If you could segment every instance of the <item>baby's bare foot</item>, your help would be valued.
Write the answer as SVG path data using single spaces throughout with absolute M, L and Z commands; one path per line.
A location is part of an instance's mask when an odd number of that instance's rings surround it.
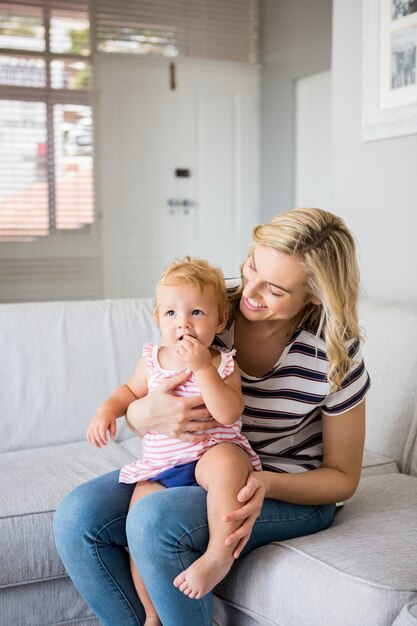
M 198 599 L 211 591 L 228 573 L 234 561 L 233 556 L 227 557 L 223 556 L 220 558 L 207 552 L 174 579 L 173 584 L 186 595 L 193 599 Z

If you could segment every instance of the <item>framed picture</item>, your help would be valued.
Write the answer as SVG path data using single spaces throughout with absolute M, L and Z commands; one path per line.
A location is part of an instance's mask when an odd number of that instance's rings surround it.
M 416 53 L 417 41 L 417 0 L 363 0 L 363 96 L 362 119 L 362 139 L 368 141 L 417 133 L 417 57 Z

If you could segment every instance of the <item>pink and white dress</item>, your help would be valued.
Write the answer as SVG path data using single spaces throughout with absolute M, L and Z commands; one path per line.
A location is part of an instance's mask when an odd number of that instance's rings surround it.
M 260 459 L 251 447 L 248 441 L 241 433 L 242 422 L 240 418 L 231 425 L 221 425 L 205 431 L 209 438 L 201 442 L 188 442 L 151 431 L 147 432 L 143 438 L 143 458 L 123 467 L 120 472 L 119 481 L 125 483 L 134 483 L 153 478 L 162 472 L 175 466 L 198 460 L 209 448 L 221 443 L 234 443 L 240 446 L 248 453 L 254 469 L 258 471 L 262 469 Z M 143 349 L 143 354 L 149 374 L 148 388 L 150 393 L 164 381 L 170 378 L 178 372 L 161 368 L 158 359 L 158 351 L 160 346 L 147 343 Z M 213 347 L 221 353 L 221 362 L 218 368 L 222 380 L 233 372 L 235 350 L 231 351 L 213 345 Z M 174 395 L 185 397 L 191 397 L 201 395 L 193 373 L 191 378 L 173 391 Z

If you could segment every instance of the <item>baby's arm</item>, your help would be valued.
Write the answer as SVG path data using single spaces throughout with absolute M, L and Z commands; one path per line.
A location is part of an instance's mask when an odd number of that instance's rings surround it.
M 244 405 L 241 389 L 240 373 L 238 367 L 226 378 L 222 379 L 213 363 L 210 350 L 203 346 L 195 337 L 184 337 L 182 341 L 178 341 L 177 352 L 183 360 L 185 365 L 193 371 L 206 407 L 215 420 L 225 425 L 233 424 L 242 414 Z
M 223 380 L 214 365 L 209 368 L 200 370 L 194 374 L 206 407 L 215 420 L 224 425 L 231 425 L 241 416 L 244 409 L 244 403 L 241 391 L 241 381 L 239 369 L 236 365 L 233 372 Z
M 116 434 L 116 419 L 126 414 L 127 409 L 131 403 L 139 398 L 144 397 L 148 393 L 147 374 L 145 359 L 142 357 L 137 364 L 135 372 L 128 382 L 115 390 L 108 399 L 103 402 L 90 422 L 86 433 L 87 439 L 91 444 L 99 448 L 103 445 L 107 445 L 107 430 L 113 440 Z

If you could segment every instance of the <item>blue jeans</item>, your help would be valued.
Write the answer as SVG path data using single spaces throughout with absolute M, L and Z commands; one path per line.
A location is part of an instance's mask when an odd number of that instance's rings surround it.
M 54 531 L 57 548 L 69 575 L 79 591 L 104 626 L 138 626 L 144 623 L 144 612 L 132 582 L 128 554 L 124 547 L 128 546 L 164 626 L 212 626 L 212 593 L 199 600 L 190 599 L 173 586 L 173 579 L 204 552 L 208 543 L 206 492 L 200 487 L 187 486 L 162 490 L 144 497 L 127 513 L 134 485 L 118 483 L 118 470 L 83 484 L 67 495 L 56 511 L 54 519 Z M 242 554 L 269 543 L 317 532 L 327 528 L 333 519 L 335 505 L 313 506 L 293 505 L 278 501 L 267 499 L 255 524 L 251 537 Z

